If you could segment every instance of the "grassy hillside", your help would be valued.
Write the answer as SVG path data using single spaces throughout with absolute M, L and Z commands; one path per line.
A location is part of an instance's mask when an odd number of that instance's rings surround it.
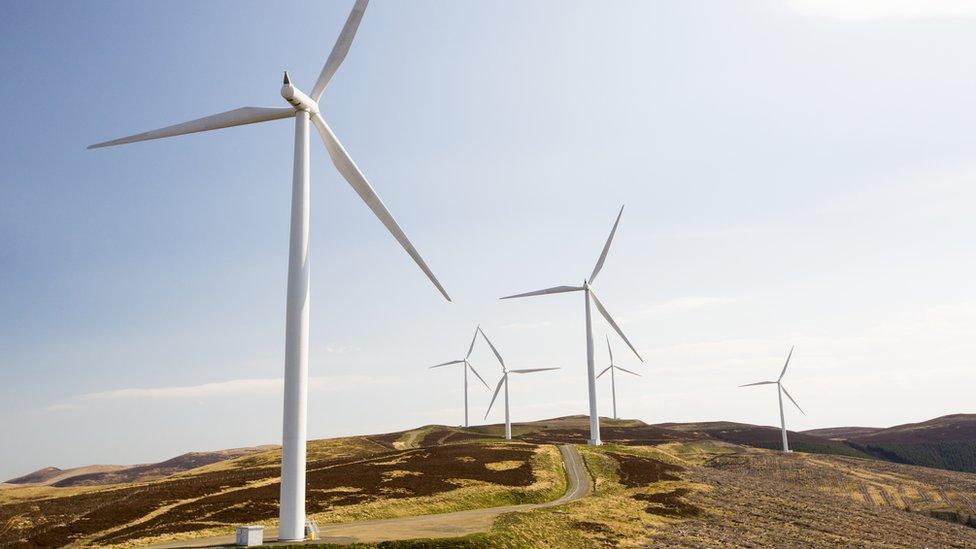
M 602 431 L 607 444 L 598 448 L 578 446 L 594 485 L 593 495 L 559 507 L 501 515 L 487 532 L 458 539 L 391 543 L 383 547 L 592 547 L 597 546 L 798 547 L 976 547 L 976 475 L 886 462 L 868 457 L 847 442 L 806 434 L 790 434 L 797 452 L 789 455 L 760 448 L 779 445 L 777 429 L 724 422 L 712 423 L 648 425 L 638 421 L 607 421 Z M 513 426 L 518 441 L 504 442 L 499 425 L 463 429 L 434 425 L 403 432 L 309 442 L 307 511 L 319 524 L 417 515 L 556 499 L 567 489 L 560 456 L 553 442 L 584 442 L 589 433 L 586 417 L 574 416 Z M 234 525 L 245 522 L 276 526 L 280 450 L 273 449 L 206 465 L 153 480 L 102 485 L 33 485 L 0 490 L 0 547 L 48 547 L 68 544 L 125 547 L 230 533 Z M 938 421 L 894 430 L 874 440 L 890 449 L 923 440 L 931 449 L 947 431 L 965 434 L 965 422 L 956 417 L 947 423 Z M 46 481 L 58 473 L 50 470 L 34 477 Z
M 916 548 L 921 547 L 976 548 L 976 529 L 966 525 L 976 511 L 971 504 L 976 493 L 976 475 L 899 465 L 878 461 L 827 455 L 785 454 L 707 440 L 644 446 L 611 445 L 580 448 L 596 487 L 592 496 L 557 508 L 502 515 L 488 532 L 459 538 L 405 541 L 363 546 L 389 548 L 507 548 L 676 547 L 724 548 L 741 547 L 781 548 L 786 547 L 825 548 L 856 547 Z
M 431 446 L 429 437 L 443 438 L 451 428 L 433 426 L 407 432 L 309 442 L 307 513 L 320 523 L 403 516 L 555 499 L 566 490 L 558 448 L 516 442 L 505 444 L 470 432 L 483 441 Z M 0 547 L 56 547 L 71 543 L 80 545 L 125 546 L 231 532 L 235 524 L 252 523 L 276 526 L 281 451 L 276 449 L 213 464 L 152 481 L 99 486 L 33 486 L 0 490 Z

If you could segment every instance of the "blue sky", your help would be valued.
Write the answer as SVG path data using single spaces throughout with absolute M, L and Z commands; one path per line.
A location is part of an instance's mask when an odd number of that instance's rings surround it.
M 348 58 L 322 99 L 322 112 L 455 300 L 447 304 L 337 174 L 313 140 L 310 438 L 461 421 L 460 372 L 425 367 L 463 355 L 475 325 L 481 323 L 512 365 L 562 367 L 562 371 L 519 378 L 511 396 L 515 421 L 586 412 L 582 301 L 574 295 L 499 302 L 498 296 L 581 280 L 590 272 L 620 204 L 627 203 L 617 239 L 597 284 L 601 298 L 648 361 L 642 366 L 615 341 L 621 364 L 645 374 L 618 384 L 619 412 L 651 422 L 720 419 L 775 424 L 775 392 L 735 386 L 775 376 L 791 344 L 798 346 L 786 384 L 808 413 L 788 412 L 788 425 L 797 429 L 846 424 L 887 425 L 971 411 L 976 295 L 974 156 L 976 9 L 957 1 L 619 2 L 399 2 L 373 0 Z M 283 69 L 306 91 L 313 83 L 352 2 L 274 4 L 229 2 L 7 4 L 0 5 L 0 98 L 6 106 L 0 176 L 0 435 L 17 450 L 0 452 L 0 479 L 46 466 L 150 462 L 188 451 L 270 443 L 280 439 L 285 284 L 293 128 L 288 120 L 90 152 L 85 145 L 242 106 L 284 106 L 278 92 Z M 497 379 L 497 367 L 480 346 L 474 362 L 486 378 Z M 491 394 L 472 387 L 472 418 L 481 418 Z M 609 386 L 601 383 L 601 411 L 609 415 Z

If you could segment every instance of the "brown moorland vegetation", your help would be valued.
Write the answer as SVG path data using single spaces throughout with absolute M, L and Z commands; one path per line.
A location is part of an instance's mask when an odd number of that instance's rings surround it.
M 720 547 L 743 546 L 772 547 L 943 547 L 976 548 L 976 530 L 931 512 L 940 509 L 945 512 L 971 512 L 970 501 L 976 490 L 976 476 L 846 457 L 748 451 L 718 456 L 682 474 L 689 480 L 709 488 L 685 493 L 688 502 L 709 511 L 704 516 L 653 529 L 651 545 L 683 547 Z
M 594 483 L 594 495 L 559 507 L 502 515 L 489 532 L 460 539 L 399 546 L 450 547 L 575 547 L 648 545 L 682 547 L 976 547 L 976 474 L 897 464 L 869 458 L 803 453 L 784 454 L 735 444 L 724 439 L 749 436 L 758 427 L 724 423 L 684 425 L 672 428 L 609 419 L 603 429 L 606 447 L 579 447 Z M 583 442 L 588 434 L 586 417 L 578 416 L 514 426 L 519 442 L 499 442 L 500 425 L 463 429 L 432 425 L 405 432 L 309 442 L 308 510 L 321 523 L 392 517 L 552 499 L 563 489 L 551 480 L 561 472 L 557 450 L 548 444 L 565 440 Z M 129 546 L 203 535 L 226 534 L 236 522 L 258 522 L 273 526 L 276 521 L 280 451 L 272 450 L 209 465 L 156 480 L 106 486 L 30 487 L 0 490 L 0 546 L 43 547 L 70 544 Z
M 36 497 L 21 493 L 24 489 L 4 490 L 0 505 L 0 547 L 56 547 L 71 543 L 106 545 L 131 543 L 142 538 L 158 538 L 189 532 L 229 528 L 243 522 L 273 523 L 277 517 L 278 483 L 280 452 L 276 450 L 262 454 L 252 455 L 151 482 L 121 484 L 110 489 L 76 488 L 63 494 L 56 488 L 34 488 Z M 533 469 L 533 460 L 539 459 L 537 446 L 519 443 L 501 445 L 464 443 L 391 450 L 401 436 L 366 440 L 336 439 L 326 448 L 313 444 L 309 450 L 307 508 L 310 515 L 337 508 L 361 506 L 384 501 L 427 499 L 465 487 L 481 485 L 509 488 L 508 498 L 517 503 L 520 498 L 530 498 L 539 473 Z
M 967 510 L 976 491 L 976 475 L 901 465 L 867 459 L 795 453 L 785 454 L 707 440 L 671 443 L 655 447 L 621 446 L 581 449 L 597 486 L 594 495 L 561 508 L 503 516 L 483 538 L 470 537 L 471 547 L 551 547 L 570 548 L 638 546 L 704 548 L 862 547 L 915 549 L 923 547 L 976 548 L 976 529 L 957 522 L 954 514 Z

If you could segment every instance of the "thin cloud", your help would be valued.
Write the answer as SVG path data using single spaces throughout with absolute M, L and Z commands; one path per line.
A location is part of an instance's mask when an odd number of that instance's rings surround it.
M 122 402 L 134 400 L 196 400 L 219 397 L 250 395 L 273 395 L 282 393 L 283 382 L 281 378 L 250 378 L 183 386 L 124 388 L 76 395 L 61 403 L 56 403 L 45 407 L 44 411 L 55 412 L 81 409 L 86 405 L 109 402 Z M 347 375 L 343 376 L 314 376 L 309 378 L 309 390 L 327 391 L 344 389 L 366 385 L 384 384 L 393 382 L 392 378 L 358 375 Z
M 272 394 L 281 391 L 282 379 L 266 378 L 268 379 L 242 379 L 188 386 L 141 388 L 129 388 L 82 394 L 77 396 L 78 400 L 89 401 L 101 401 L 135 399 L 173 399 L 202 398 L 218 396 L 236 395 Z
M 848 21 L 891 20 L 950 18 L 976 17 L 976 3 L 971 0 L 789 0 L 788 6 L 801 15 L 825 17 Z

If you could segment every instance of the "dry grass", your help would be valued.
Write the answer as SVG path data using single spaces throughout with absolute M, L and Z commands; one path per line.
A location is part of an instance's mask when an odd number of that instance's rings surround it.
M 57 546 L 73 543 L 124 546 L 225 533 L 236 523 L 251 521 L 273 527 L 276 523 L 280 450 L 272 450 L 208 466 L 156 481 L 112 486 L 57 489 L 44 487 L 3 490 L 4 503 L 0 505 L 0 545 Z M 311 442 L 308 465 L 308 512 L 321 523 L 422 514 L 556 499 L 566 489 L 558 449 L 518 443 L 496 444 L 463 444 L 395 451 L 390 449 L 393 437 L 380 438 L 380 442 L 357 437 Z
M 593 482 L 594 490 L 591 496 L 560 507 L 508 514 L 499 518 L 487 536 L 488 546 L 508 548 L 538 547 L 549 548 L 585 548 L 602 546 L 623 547 L 646 546 L 648 527 L 666 524 L 673 520 L 661 515 L 647 512 L 648 503 L 634 496 L 656 493 L 671 493 L 676 489 L 692 490 L 698 488 L 684 480 L 656 482 L 643 485 L 627 486 L 622 480 L 620 463 L 614 455 L 631 457 L 661 466 L 677 465 L 675 457 L 654 448 L 605 446 L 598 448 L 578 446 Z
M 566 483 L 560 454 L 557 448 L 550 446 L 542 446 L 534 449 L 532 460 L 533 481 L 530 485 L 516 489 L 510 487 L 482 482 L 457 480 L 452 482 L 458 487 L 454 490 L 430 496 L 394 500 L 380 500 L 357 505 L 337 507 L 311 516 L 321 524 L 433 514 L 522 503 L 537 503 L 556 499 L 566 491 Z M 513 460 L 489 462 L 484 465 L 489 470 L 506 471 L 520 467 L 524 462 Z M 504 450 L 507 444 L 490 445 L 489 449 Z M 488 467 L 500 463 L 505 467 Z
M 533 447 L 515 443 L 520 447 L 533 448 L 532 459 L 533 482 L 526 486 L 517 488 L 466 479 L 455 479 L 452 483 L 457 487 L 453 490 L 429 496 L 391 499 L 381 498 L 366 503 L 333 507 L 326 511 L 308 515 L 320 524 L 339 523 L 361 520 L 390 518 L 449 512 L 522 503 L 534 503 L 554 500 L 566 492 L 566 482 L 561 457 L 557 448 L 549 446 Z M 174 534 L 146 537 L 116 545 L 118 547 L 131 547 L 151 543 L 163 543 L 187 538 L 226 534 L 228 527 L 224 527 L 195 531 L 189 534 Z M 499 470 L 513 470 L 525 463 L 514 459 L 486 463 L 486 465 L 505 464 Z M 511 444 L 494 444 L 484 449 L 487 458 L 493 453 L 503 454 Z M 390 473 L 390 478 L 398 478 L 414 472 L 398 470 Z M 269 527 L 277 526 L 277 520 L 271 519 L 256 522 Z M 395 465 L 402 460 L 386 460 L 378 463 Z M 480 460 L 466 456 L 471 459 L 460 459 L 456 461 L 471 463 Z M 353 492 L 358 490 L 345 487 L 345 491 Z
M 495 471 L 501 471 L 513 469 L 519 467 L 522 463 L 518 461 L 508 460 L 510 461 L 503 461 L 486 463 L 485 466 L 487 469 Z
M 501 515 L 487 534 L 421 547 L 557 547 L 561 548 L 661 546 L 678 547 L 935 547 L 976 548 L 976 529 L 957 524 L 976 516 L 976 475 L 901 465 L 865 459 L 797 453 L 789 455 L 717 441 L 674 440 L 651 446 L 636 445 L 633 438 L 621 438 L 621 444 L 578 448 L 595 483 L 592 496 L 558 507 Z M 428 426 L 413 431 L 312 442 L 309 448 L 309 512 L 320 524 L 427 514 L 554 500 L 566 491 L 566 481 L 559 452 L 554 446 L 496 442 L 449 444 L 494 435 L 495 426 L 467 430 Z M 279 451 L 272 450 L 178 474 L 161 481 L 105 488 L 19 488 L 0 491 L 0 545 L 11 544 L 18 532 L 38 531 L 34 546 L 51 545 L 73 532 L 85 543 L 125 547 L 229 532 L 232 517 L 264 517 L 255 522 L 275 527 Z M 522 430 L 542 437 L 576 428 L 577 417 L 552 426 L 526 425 Z
M 927 513 L 909 512 L 909 502 L 919 502 L 942 483 L 952 481 L 955 492 L 973 491 L 976 476 L 855 458 L 750 450 L 738 452 L 720 454 L 687 471 L 685 478 L 710 489 L 690 491 L 686 501 L 709 511 L 703 516 L 652 529 L 650 544 L 673 547 L 840 547 L 914 548 L 919 547 L 976 547 L 976 530 L 946 521 L 934 519 Z
M 593 496 L 558 508 L 506 515 L 497 520 L 487 538 L 487 547 L 662 547 L 731 548 L 744 546 L 774 548 L 791 547 L 861 547 L 902 548 L 937 547 L 976 548 L 976 529 L 931 517 L 928 511 L 918 512 L 922 505 L 960 509 L 976 499 L 976 475 L 898 465 L 863 459 L 779 453 L 709 441 L 701 443 L 670 443 L 655 447 L 613 446 L 579 448 L 596 485 Z M 862 489 L 871 495 L 869 504 L 861 497 Z M 641 464 L 640 460 L 653 460 L 660 463 Z M 667 480 L 662 471 L 679 479 Z M 662 465 L 682 467 L 674 471 Z M 641 483 L 655 477 L 663 480 Z

